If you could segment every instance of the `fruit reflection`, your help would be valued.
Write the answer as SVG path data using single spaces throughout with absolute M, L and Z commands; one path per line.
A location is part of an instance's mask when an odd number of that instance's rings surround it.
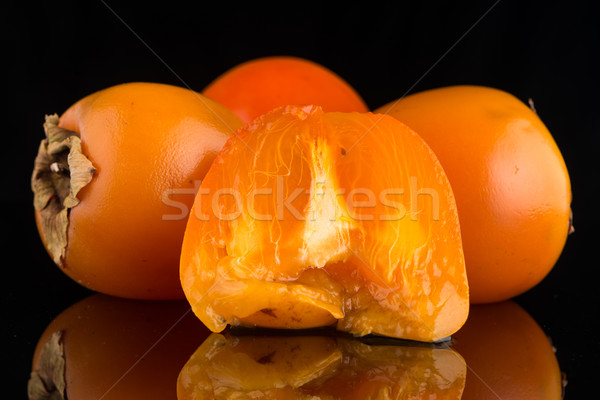
M 30 400 L 44 399 L 95 400 L 176 399 L 176 383 L 179 372 L 191 354 L 208 335 L 208 331 L 189 310 L 189 304 L 184 301 L 142 301 L 121 299 L 99 294 L 95 294 L 71 306 L 52 321 L 42 335 L 35 350 L 32 375 L 28 389 Z
M 526 311 L 513 301 L 485 305 L 476 305 L 471 307 L 470 314 L 464 327 L 455 334 L 453 347 L 463 356 L 468 366 L 466 385 L 463 400 L 498 400 L 526 399 L 531 400 L 541 399 L 546 400 L 561 399 L 561 372 L 550 341 L 536 322 Z
M 441 399 L 460 399 L 466 376 L 466 366 L 461 356 L 446 346 L 420 345 L 398 345 L 399 341 L 387 340 L 383 343 L 371 343 L 338 336 L 225 336 L 221 334 L 212 334 L 191 357 L 180 373 L 177 392 L 179 400 L 247 398 L 260 399 L 418 399 L 432 398 Z

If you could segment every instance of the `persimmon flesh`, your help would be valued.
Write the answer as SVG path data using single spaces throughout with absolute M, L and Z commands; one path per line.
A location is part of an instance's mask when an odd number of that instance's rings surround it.
M 227 324 L 297 329 L 337 324 L 338 329 L 360 335 L 372 333 L 415 340 L 434 341 L 452 334 L 464 323 L 468 312 L 468 292 L 458 218 L 452 191 L 444 172 L 433 153 L 420 137 L 403 124 L 390 117 L 368 113 L 327 113 L 317 106 L 287 106 L 271 111 L 239 129 L 218 155 L 202 183 L 186 228 L 181 257 L 181 280 L 183 289 L 195 313 L 214 332 L 222 331 Z

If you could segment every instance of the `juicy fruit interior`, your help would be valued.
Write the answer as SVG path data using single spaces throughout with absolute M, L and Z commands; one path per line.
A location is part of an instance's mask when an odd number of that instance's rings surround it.
M 306 328 L 336 324 L 338 329 L 361 335 L 372 333 L 424 341 L 438 340 L 455 332 L 463 323 L 468 312 L 468 291 L 457 214 L 451 190 L 443 171 L 434 155 L 419 137 L 398 121 L 378 115 L 353 113 L 323 113 L 319 107 L 285 107 L 267 114 L 248 125 L 227 143 L 204 180 L 186 230 L 181 261 L 182 285 L 195 313 L 213 331 L 222 331 L 227 324 L 285 328 Z

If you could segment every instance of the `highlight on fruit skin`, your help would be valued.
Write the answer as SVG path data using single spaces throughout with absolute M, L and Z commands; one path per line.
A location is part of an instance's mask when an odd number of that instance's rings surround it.
M 293 329 L 309 328 L 336 324 L 337 329 L 357 335 L 373 334 L 423 341 L 437 341 L 454 333 L 466 320 L 469 305 L 467 284 L 458 217 L 450 184 L 434 154 L 419 136 L 403 124 L 390 117 L 368 113 L 327 113 L 317 106 L 287 106 L 269 112 L 238 130 L 218 155 L 202 183 L 186 228 L 181 255 L 181 284 L 193 311 L 214 332 L 221 332 L 228 324 Z
M 189 306 L 185 300 L 173 301 L 147 301 L 118 298 L 101 294 L 93 294 L 69 307 L 58 315 L 46 328 L 40 337 L 33 356 L 31 377 L 28 384 L 28 400 L 66 399 L 71 400 L 102 399 L 107 400 L 176 400 L 176 381 L 180 371 L 190 356 L 210 333 L 196 317 L 189 313 Z
M 363 343 L 357 340 L 332 336 L 226 336 L 213 333 L 196 351 L 181 370 L 177 383 L 178 400 L 226 398 L 294 399 L 303 398 L 375 399 L 394 398 L 413 398 L 460 399 L 465 383 L 466 365 L 460 354 L 447 347 Z
M 472 304 L 506 300 L 523 293 L 535 286 L 551 271 L 560 256 L 572 227 L 570 178 L 562 155 L 549 130 L 534 110 L 516 97 L 502 90 L 479 86 L 452 86 L 415 93 L 378 108 L 375 112 L 385 113 L 408 125 L 420 135 L 434 151 L 448 176 L 454 192 L 459 214 Z
M 89 95 L 73 104 L 62 116 L 55 115 L 47 116 L 45 126 L 46 138 L 41 141 L 32 176 L 35 216 L 41 239 L 51 257 L 64 273 L 87 288 L 104 293 L 128 298 L 159 299 L 184 298 L 178 275 L 180 250 L 189 209 L 192 205 L 196 188 L 225 142 L 241 122 L 233 113 L 214 101 L 190 90 L 163 84 L 137 82 L 113 86 Z
M 246 61 L 223 73 L 208 85 L 202 92 L 206 96 L 224 105 L 238 116 L 246 123 L 263 114 L 275 108 L 291 104 L 312 104 L 320 106 L 326 111 L 355 112 L 365 112 L 370 111 L 364 101 L 354 88 L 341 77 L 329 69 L 317 63 L 304 58 L 288 56 L 269 56 Z
M 453 337 L 453 348 L 461 354 L 469 367 L 463 396 L 463 400 L 495 400 L 499 398 L 505 400 L 559 400 L 563 398 L 566 382 L 563 378 L 552 343 L 534 319 L 516 302 L 510 300 L 492 304 L 473 305 L 466 323 Z

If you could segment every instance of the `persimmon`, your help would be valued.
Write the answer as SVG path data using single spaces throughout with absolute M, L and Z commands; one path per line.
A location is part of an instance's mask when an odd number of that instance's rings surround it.
M 509 93 L 493 88 L 474 86 L 454 86 L 416 93 L 379 108 L 375 112 L 387 113 L 411 127 L 427 142 L 439 159 L 451 183 L 459 212 L 469 285 L 471 303 L 481 303 L 502 301 L 523 293 L 538 284 L 554 266 L 564 247 L 570 228 L 571 185 L 567 169 L 559 149 L 550 133 L 535 111 Z
M 466 366 L 462 356 L 449 348 L 387 344 L 370 344 L 346 338 L 330 336 L 227 336 L 213 333 L 196 351 L 182 369 L 178 379 L 177 390 L 179 400 L 191 400 L 231 398 L 290 399 L 381 399 L 385 398 L 408 399 L 460 399 L 465 384 Z
M 498 399 L 509 400 L 525 399 L 532 400 L 558 400 L 562 398 L 562 380 L 560 368 L 552 345 L 549 339 L 537 323 L 523 308 L 513 301 L 510 300 L 492 304 L 473 305 L 466 323 L 453 337 L 453 347 L 462 355 L 469 366 L 463 400 L 494 400 Z
M 228 324 L 295 329 L 337 324 L 338 329 L 360 335 L 372 333 L 414 340 L 435 341 L 451 335 L 463 324 L 468 312 L 468 291 L 458 217 L 451 187 L 435 155 L 419 136 L 403 124 L 388 116 L 365 113 L 324 112 L 319 106 L 286 106 L 271 111 L 239 129 L 235 138 L 228 140 L 203 180 L 185 231 L 181 257 L 181 279 L 183 290 L 195 313 L 213 332 L 221 332 Z
M 244 122 L 248 122 L 274 108 L 291 104 L 313 104 L 321 106 L 326 111 L 355 112 L 367 112 L 368 108 L 363 100 L 353 87 L 337 74 L 322 65 L 303 58 L 287 56 L 272 56 L 250 60 L 236 66 L 219 76 L 203 90 L 203 94 L 221 103 L 238 115 Z
M 189 208 L 193 202 L 195 189 L 232 131 L 241 125 L 241 121 L 222 105 L 190 90 L 169 85 L 150 83 L 131 83 L 114 86 L 94 93 L 76 102 L 61 116 L 47 116 L 45 124 L 46 138 L 41 142 L 32 178 L 36 221 L 43 242 L 52 258 L 62 271 L 79 283 L 93 290 L 122 297 L 155 299 L 183 298 L 178 275 L 179 255 Z
M 33 358 L 32 373 L 28 388 L 29 400 L 48 399 L 68 399 L 73 400 L 92 399 L 117 400 L 154 399 L 161 400 L 176 399 L 176 382 L 179 373 L 189 357 L 210 333 L 189 310 L 189 305 L 183 300 L 159 301 L 147 301 L 118 298 L 100 294 L 94 294 L 74 304 L 61 313 L 49 324 L 38 341 Z

